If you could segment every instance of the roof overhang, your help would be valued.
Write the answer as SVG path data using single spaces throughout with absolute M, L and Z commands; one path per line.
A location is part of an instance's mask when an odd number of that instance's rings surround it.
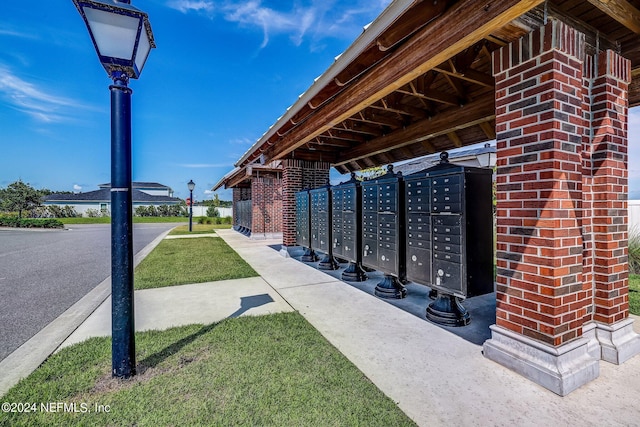
M 238 161 L 232 175 L 238 177 L 242 170 L 259 161 L 266 162 L 288 158 L 327 162 L 343 173 L 396 162 L 495 139 L 495 84 L 491 68 L 492 52 L 517 40 L 541 26 L 549 19 L 562 20 L 586 34 L 586 42 L 590 51 L 614 49 L 631 60 L 633 81 L 630 87 L 630 106 L 640 103 L 640 0 L 479 0 L 411 1 L 394 1 L 356 40 L 264 134 Z

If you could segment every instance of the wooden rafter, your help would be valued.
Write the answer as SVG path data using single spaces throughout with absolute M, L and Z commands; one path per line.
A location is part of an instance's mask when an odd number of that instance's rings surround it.
M 367 107 L 486 37 L 529 10 L 540 4 L 545 0 L 467 0 L 453 4 L 451 8 L 444 12 L 441 17 L 419 31 L 389 55 L 364 77 L 354 82 L 333 98 L 331 103 L 317 110 L 312 120 L 306 120 L 297 126 L 270 149 L 269 157 L 275 159 L 281 158 L 296 148 Z M 456 27 L 459 31 L 449 31 Z
M 432 118 L 423 120 L 384 136 L 374 139 L 341 153 L 341 159 L 337 164 L 342 164 L 357 159 L 380 153 L 393 149 L 434 138 L 441 135 L 445 135 L 458 129 L 463 129 L 495 118 L 495 103 L 493 97 L 484 97 L 462 108 L 451 109 Z
M 479 125 L 485 134 L 489 139 L 496 139 L 496 137 L 495 126 L 493 126 L 488 122 L 484 122 L 479 124 Z
M 456 148 L 462 147 L 462 141 L 455 131 L 454 131 L 447 133 L 448 138 L 452 141 L 455 147 L 458 147 Z

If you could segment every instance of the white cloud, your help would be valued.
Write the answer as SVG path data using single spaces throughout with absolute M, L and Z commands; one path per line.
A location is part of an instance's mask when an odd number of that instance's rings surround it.
M 362 28 L 362 19 L 358 18 L 363 15 L 371 20 L 389 4 L 391 0 L 377 0 L 372 5 L 371 0 L 362 0 L 349 3 L 347 9 L 334 1 L 326 0 L 296 1 L 290 10 L 278 10 L 263 5 L 261 0 L 252 0 L 246 1 L 230 0 L 216 7 L 212 0 L 169 0 L 166 5 L 183 13 L 194 12 L 207 14 L 213 20 L 214 12 L 222 14 L 225 20 L 247 27 L 259 28 L 263 34 L 263 39 L 260 47 L 264 49 L 268 44 L 271 36 L 275 34 L 286 34 L 296 46 L 301 45 L 305 38 L 310 34 L 315 38 L 353 36 L 354 26 L 356 35 Z
M 73 190 L 78 192 L 81 191 L 83 187 L 77 184 L 74 184 L 73 186 Z
M 72 119 L 72 110 L 80 107 L 87 108 L 76 101 L 50 93 L 34 84 L 26 81 L 16 75 L 7 67 L 0 64 L 0 98 L 5 98 L 16 110 L 21 111 L 29 115 L 38 121 L 47 123 L 68 121 Z
M 186 168 L 192 168 L 196 169 L 201 168 L 218 168 L 227 167 L 231 166 L 227 163 L 210 164 L 206 164 L 202 163 L 204 164 L 179 164 L 178 166 Z
M 266 7 L 262 6 L 260 1 L 253 0 L 246 3 L 232 4 L 225 7 L 225 19 L 231 22 L 236 22 L 243 25 L 260 27 L 263 32 L 263 41 L 260 47 L 264 47 L 268 44 L 270 34 L 275 33 L 290 33 L 292 41 L 299 46 L 305 34 L 309 29 L 315 18 L 317 10 L 313 7 L 306 8 L 300 7 L 295 7 L 291 12 L 282 12 Z
M 183 13 L 187 13 L 191 11 L 200 12 L 212 13 L 215 9 L 214 5 L 212 1 L 204 0 L 172 0 L 167 3 L 168 7 L 175 9 Z

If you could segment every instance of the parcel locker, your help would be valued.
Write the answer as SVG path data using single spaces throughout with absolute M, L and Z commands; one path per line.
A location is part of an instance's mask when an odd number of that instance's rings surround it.
M 402 209 L 404 198 L 403 182 L 401 174 L 394 174 L 392 166 L 388 166 L 387 174 L 362 182 L 362 265 L 385 273 L 385 279 L 376 286 L 375 294 L 380 297 L 391 298 L 403 298 L 406 294 L 406 290 L 402 283 L 405 279 L 405 252 L 404 215 Z
M 332 243 L 333 255 L 342 259 L 349 261 L 349 265 L 342 275 L 342 280 L 351 281 L 361 281 L 366 280 L 366 275 L 361 266 L 362 254 L 361 248 L 362 234 L 362 225 L 361 188 L 360 183 L 355 177 L 353 173 L 349 181 L 331 187 L 332 207 Z

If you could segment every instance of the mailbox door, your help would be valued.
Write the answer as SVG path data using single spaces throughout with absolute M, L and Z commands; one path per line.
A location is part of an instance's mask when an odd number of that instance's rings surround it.
M 343 209 L 344 189 L 338 188 L 334 188 L 331 190 L 332 194 L 332 201 L 331 205 L 332 213 L 332 247 L 333 255 L 343 258 L 347 258 L 344 252 L 343 215 Z
M 430 284 L 432 279 L 431 272 L 432 259 L 431 236 L 430 204 L 431 196 L 431 179 L 424 176 L 413 179 L 407 179 L 405 183 L 406 241 L 406 257 L 407 279 L 422 284 Z

